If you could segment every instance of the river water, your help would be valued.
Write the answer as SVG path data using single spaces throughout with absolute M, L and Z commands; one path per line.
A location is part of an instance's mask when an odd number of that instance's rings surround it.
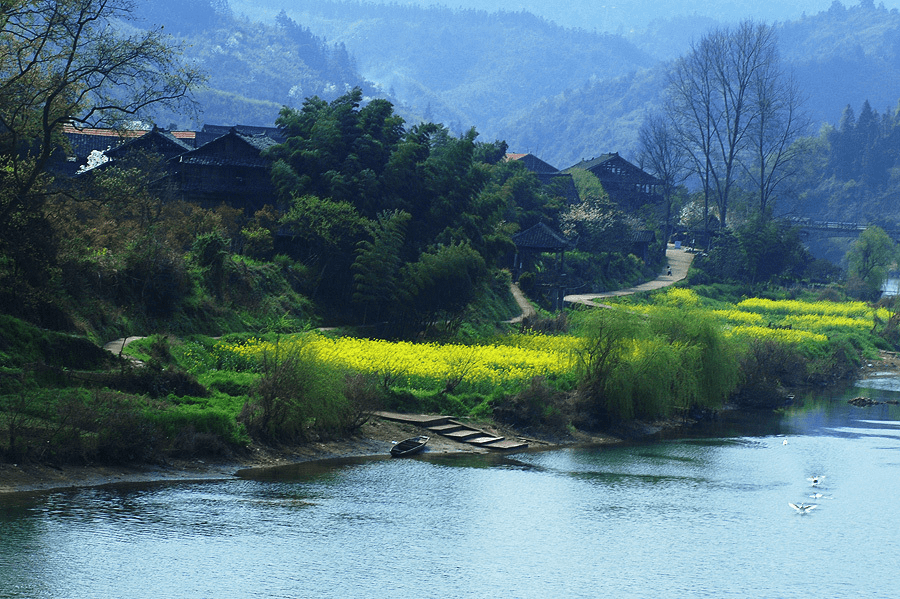
M 425 455 L 417 459 L 370 458 L 309 464 L 254 473 L 253 477 L 214 482 L 126 485 L 0 497 L 0 598 L 354 598 L 755 597 L 896 597 L 900 560 L 900 408 L 895 405 L 853 408 L 845 400 L 860 393 L 879 400 L 899 398 L 897 380 L 824 397 L 802 398 L 784 414 L 739 418 L 733 414 L 689 437 L 614 447 L 567 449 L 501 456 Z M 796 512 L 788 503 L 818 504 L 807 515 Z

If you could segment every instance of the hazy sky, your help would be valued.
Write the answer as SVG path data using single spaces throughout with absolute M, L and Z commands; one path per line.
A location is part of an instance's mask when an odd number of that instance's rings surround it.
M 455 8 L 473 8 L 492 12 L 500 10 L 513 11 L 525 10 L 568 27 L 581 27 L 590 30 L 627 34 L 634 29 L 642 29 L 655 19 L 684 15 L 698 15 L 724 21 L 735 21 L 745 18 L 754 18 L 769 22 L 797 19 L 804 13 L 813 14 L 826 10 L 833 4 L 831 0 L 611 0 L 372 0 L 367 1 L 378 3 L 415 4 L 426 6 L 443 5 Z M 882 4 L 887 8 L 900 8 L 900 0 L 875 0 L 875 6 Z M 845 0 L 841 3 L 847 7 L 858 5 L 860 0 Z

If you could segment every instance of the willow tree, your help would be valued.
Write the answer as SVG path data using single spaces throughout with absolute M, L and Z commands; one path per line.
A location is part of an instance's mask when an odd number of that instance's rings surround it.
M 64 145 L 62 126 L 115 126 L 127 121 L 144 119 L 154 108 L 164 107 L 175 110 L 193 110 L 191 90 L 204 81 L 201 73 L 181 60 L 182 46 L 163 33 L 162 27 L 141 30 L 127 25 L 136 3 L 131 0 L 0 0 L 0 257 L 19 261 L 12 246 L 34 242 L 35 232 L 46 230 L 40 226 L 43 207 L 51 191 L 49 169 L 53 155 Z
M 881 292 L 882 286 L 887 277 L 889 270 L 896 262 L 898 253 L 896 244 L 884 230 L 876 226 L 870 226 L 861 233 L 846 255 L 850 287 L 859 295 L 865 299 L 877 299 Z

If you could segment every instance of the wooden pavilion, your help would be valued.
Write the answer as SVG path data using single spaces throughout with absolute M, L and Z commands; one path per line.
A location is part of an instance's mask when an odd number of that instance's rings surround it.
M 516 247 L 516 255 L 514 261 L 513 278 L 517 281 L 525 263 L 524 258 L 529 255 L 533 256 L 542 253 L 552 253 L 557 255 L 557 268 L 550 285 L 555 291 L 554 303 L 557 311 L 562 308 L 565 291 L 565 251 L 572 248 L 572 243 L 561 234 L 543 223 L 539 223 L 530 228 L 513 235 L 512 239 Z

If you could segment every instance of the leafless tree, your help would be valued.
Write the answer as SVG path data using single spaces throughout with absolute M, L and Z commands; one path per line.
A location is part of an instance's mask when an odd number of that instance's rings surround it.
M 753 98 L 755 117 L 749 133 L 748 158 L 744 167 L 758 197 L 758 207 L 760 214 L 766 214 L 778 189 L 783 187 L 784 183 L 795 174 L 799 164 L 798 158 L 806 150 L 795 141 L 809 130 L 810 120 L 803 110 L 804 98 L 792 76 L 783 74 L 777 64 L 772 64 L 771 68 L 762 70 L 754 83 Z
M 664 233 L 666 241 L 670 236 L 672 201 L 675 190 L 688 176 L 690 164 L 689 157 L 670 124 L 664 117 L 658 114 L 652 114 L 646 118 L 639 132 L 640 157 L 641 167 L 646 169 L 662 182 L 662 194 L 666 209 Z
M 778 184 L 789 154 L 790 143 L 802 129 L 800 114 L 800 98 L 792 81 L 784 77 L 779 68 L 776 33 L 772 26 L 745 20 L 734 28 L 719 29 L 709 34 L 693 45 L 690 52 L 678 62 L 670 77 L 667 113 L 682 144 L 691 157 L 693 169 L 701 180 L 706 200 L 704 220 L 708 221 L 709 198 L 714 198 L 720 221 L 723 225 L 727 222 L 729 202 L 738 174 L 751 169 L 745 162 L 749 154 L 756 161 L 752 169 L 761 182 L 760 204 L 767 203 Z

